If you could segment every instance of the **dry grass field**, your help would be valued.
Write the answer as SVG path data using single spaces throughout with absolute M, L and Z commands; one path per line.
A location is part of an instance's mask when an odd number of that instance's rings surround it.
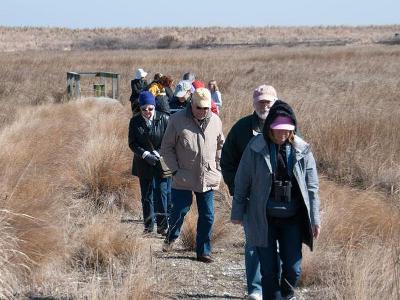
M 168 259 L 151 254 L 161 245 L 161 240 L 147 239 L 141 236 L 141 224 L 134 224 L 140 215 L 140 203 L 136 180 L 130 176 L 131 154 L 127 144 L 127 126 L 130 115 L 129 99 L 131 78 L 136 67 L 151 71 L 150 76 L 159 71 L 178 80 L 184 72 L 191 71 L 205 81 L 216 79 L 222 92 L 224 104 L 221 117 L 226 133 L 236 120 L 252 111 L 251 96 L 253 88 L 262 83 L 273 84 L 281 98 L 295 107 L 303 136 L 312 144 L 321 175 L 322 233 L 314 253 L 305 252 L 304 271 L 301 285 L 306 291 L 300 297 L 307 299 L 400 299 L 400 140 L 400 46 L 379 45 L 365 42 L 346 46 L 251 47 L 204 49 L 160 49 L 89 51 L 80 50 L 60 51 L 75 39 L 97 32 L 100 38 L 110 34 L 122 37 L 136 31 L 128 29 L 95 31 L 56 29 L 2 28 L 1 43 L 7 45 L 0 54 L 0 237 L 0 298 L 24 298 L 51 297 L 57 299 L 140 299 L 177 298 L 173 277 L 180 272 L 179 266 L 168 272 Z M 66 101 L 66 71 L 111 71 L 121 74 L 121 105 L 96 101 Z M 297 37 L 305 40 L 354 38 L 361 41 L 389 37 L 399 26 L 354 28 L 267 28 L 273 38 L 288 42 Z M 230 204 L 226 189 L 222 184 L 221 190 L 226 199 L 219 205 L 215 241 L 241 254 L 240 243 L 230 241 L 239 233 L 227 225 Z M 255 29 L 233 29 L 211 28 L 219 33 L 217 43 L 249 42 L 257 41 Z M 173 32 L 189 44 L 194 40 L 193 32 L 205 33 L 208 29 L 194 29 L 183 32 L 170 30 L 137 30 L 137 35 L 162 37 Z M 193 227 L 188 224 L 184 244 L 192 248 Z M 93 96 L 89 83 L 83 83 L 84 96 Z M 220 253 L 222 265 L 233 263 Z M 41 41 L 42 46 L 29 47 L 32 40 Z M 12 41 L 6 39 L 11 31 L 17 37 Z M 238 295 L 245 295 L 240 285 Z
M 134 49 L 169 48 L 194 48 L 232 46 L 243 46 L 247 45 L 267 47 L 276 45 L 297 46 L 324 45 L 368 45 L 379 43 L 399 44 L 399 39 L 395 38 L 395 34 L 400 32 L 400 25 L 388 25 L 386 26 L 371 26 L 365 27 L 333 26 L 295 27 L 244 27 L 240 28 L 222 27 L 175 27 L 153 28 L 116 28 L 106 29 L 102 28 L 88 29 L 47 28 L 39 27 L 0 27 L 0 50 L 5 51 L 44 50 L 59 50 L 63 51 L 80 50 Z

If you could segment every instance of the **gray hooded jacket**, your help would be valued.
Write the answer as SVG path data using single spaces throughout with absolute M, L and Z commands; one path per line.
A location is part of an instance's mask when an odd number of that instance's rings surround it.
M 253 138 L 249 143 L 242 156 L 235 179 L 235 187 L 231 215 L 231 220 L 239 220 L 244 222 L 248 232 L 248 241 L 252 246 L 264 247 L 268 247 L 268 225 L 266 212 L 267 202 L 271 190 L 272 176 L 272 170 L 269 149 L 264 136 L 260 135 Z M 309 144 L 295 135 L 293 146 L 295 150 L 295 162 L 293 168 L 293 173 L 300 188 L 302 199 L 304 202 L 308 215 L 305 221 L 303 240 L 312 250 L 313 246 L 313 241 L 311 228 L 311 224 L 316 225 L 320 225 L 320 212 L 319 214 L 320 203 L 318 195 L 319 185 L 316 164 L 312 153 Z

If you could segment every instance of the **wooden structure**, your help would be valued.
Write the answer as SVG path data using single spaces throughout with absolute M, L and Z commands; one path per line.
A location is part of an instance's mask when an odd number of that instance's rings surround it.
M 93 93 L 95 97 L 106 97 L 106 79 L 109 78 L 111 79 L 111 94 L 112 98 L 118 100 L 119 96 L 119 81 L 120 75 L 116 73 L 108 72 L 67 72 L 67 92 L 68 98 L 73 99 L 81 97 L 81 83 L 80 81 L 81 77 L 97 77 L 101 79 L 101 84 L 93 84 Z

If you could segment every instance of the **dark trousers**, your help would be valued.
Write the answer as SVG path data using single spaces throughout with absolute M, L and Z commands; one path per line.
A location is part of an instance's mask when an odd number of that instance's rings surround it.
M 150 179 L 143 178 L 139 178 L 141 193 L 141 199 L 143 212 L 144 226 L 146 231 L 153 231 L 154 227 L 154 223 L 156 222 L 158 228 L 163 229 L 168 229 L 168 198 L 168 184 L 167 179 L 154 177 Z
M 300 222 L 285 222 L 284 219 L 276 219 L 268 222 L 268 247 L 256 247 L 257 253 L 260 260 L 261 267 L 262 283 L 262 289 L 263 299 L 272 299 L 277 300 L 294 295 L 294 291 L 301 274 L 302 248 L 302 227 Z M 279 243 L 279 253 L 277 249 L 277 240 Z M 282 270 L 280 274 L 280 259 Z
M 197 256 L 208 255 L 211 253 L 211 241 L 212 227 L 214 220 L 214 203 L 213 198 L 214 192 L 211 190 L 203 193 L 195 192 L 196 200 L 198 211 L 197 231 L 196 240 L 196 252 Z M 170 218 L 170 228 L 167 237 L 167 242 L 171 242 L 178 238 L 183 224 L 184 218 L 190 209 L 192 202 L 192 191 L 188 190 L 182 190 L 172 189 L 171 196 L 172 194 L 172 210 Z

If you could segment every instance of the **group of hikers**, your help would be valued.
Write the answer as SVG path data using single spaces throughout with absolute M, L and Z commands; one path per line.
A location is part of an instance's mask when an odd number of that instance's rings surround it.
M 215 260 L 211 255 L 211 237 L 214 218 L 214 191 L 218 189 L 222 175 L 232 197 L 231 222 L 243 225 L 245 236 L 245 259 L 248 299 L 295 299 L 295 289 L 301 273 L 302 243 L 313 249 L 313 239 L 318 238 L 321 228 L 320 221 L 318 189 L 318 178 L 315 161 L 309 145 L 301 137 L 294 111 L 285 101 L 279 100 L 275 89 L 270 85 L 263 84 L 254 89 L 252 97 L 253 113 L 238 120 L 230 130 L 225 140 L 219 115 L 222 105 L 221 95 L 215 80 L 210 81 L 207 89 L 203 82 L 196 79 L 193 73 L 185 73 L 174 89 L 172 78 L 157 73 L 149 85 L 146 81 L 147 73 L 142 69 L 136 69 L 135 78 L 131 83 L 132 91 L 131 99 L 133 116 L 129 125 L 129 146 L 134 153 L 132 172 L 139 177 L 145 234 L 152 233 L 156 224 L 158 234 L 164 235 L 163 252 L 170 252 L 181 231 L 185 216 L 190 209 L 194 193 L 198 211 L 196 242 L 196 255 L 198 262 L 211 263 Z

